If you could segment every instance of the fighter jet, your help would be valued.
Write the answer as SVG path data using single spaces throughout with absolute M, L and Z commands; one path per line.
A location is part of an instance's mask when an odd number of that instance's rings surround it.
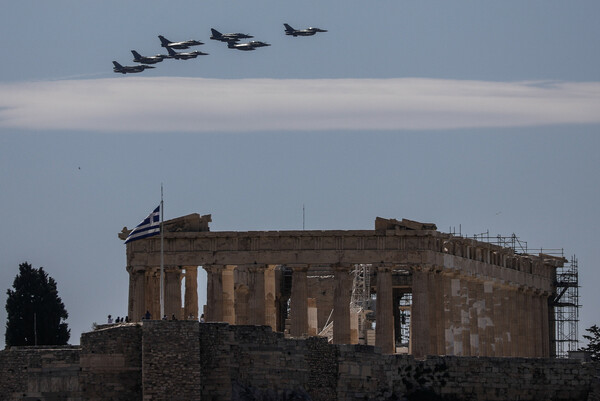
M 179 60 L 185 60 L 193 58 L 195 58 L 200 55 L 208 55 L 208 53 L 204 53 L 199 51 L 187 52 L 175 52 L 172 48 L 168 47 L 167 46 L 167 50 L 169 54 L 168 58 L 171 58 Z
M 162 62 L 165 58 L 169 58 L 169 56 L 165 55 L 160 55 L 160 54 L 153 56 L 142 56 L 136 51 L 135 50 L 131 50 L 131 54 L 132 53 L 134 57 L 133 61 L 135 62 L 147 64 L 154 64 L 160 62 Z
M 215 40 L 217 40 L 223 42 L 237 42 L 241 39 L 249 38 L 253 38 L 253 36 L 251 35 L 240 33 L 227 33 L 223 34 L 211 27 L 211 31 L 212 35 L 211 35 L 210 39 Z
M 178 42 L 172 42 L 167 39 L 164 36 L 160 35 L 158 36 L 161 42 L 161 46 L 166 48 L 179 49 L 187 49 L 191 46 L 203 45 L 205 43 L 195 40 L 190 40 Z
M 284 23 L 285 31 L 285 35 L 290 35 L 295 37 L 300 36 L 311 36 L 318 32 L 327 32 L 327 30 L 325 30 L 318 28 L 310 27 L 307 29 L 298 30 L 293 28 L 289 25 L 286 23 Z
M 260 47 L 270 46 L 270 44 L 260 41 L 252 41 L 245 43 L 237 43 L 234 41 L 229 41 L 228 44 L 228 48 L 233 49 L 235 49 L 245 51 L 250 51 Z
M 138 73 L 143 71 L 146 69 L 151 69 L 156 67 L 146 65 L 124 66 L 115 61 L 113 61 L 113 65 L 114 65 L 113 71 L 116 73 L 120 73 L 124 74 L 129 73 Z

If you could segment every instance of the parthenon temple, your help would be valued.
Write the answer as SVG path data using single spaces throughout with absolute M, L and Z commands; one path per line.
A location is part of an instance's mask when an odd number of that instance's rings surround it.
M 233 325 L 265 325 L 290 337 L 328 336 L 333 343 L 377 345 L 385 353 L 409 353 L 418 358 L 428 355 L 553 357 L 554 330 L 551 297 L 556 294 L 556 268 L 563 266 L 564 258 L 541 253 L 536 255 L 516 253 L 513 249 L 437 231 L 436 225 L 406 220 L 376 218 L 374 230 L 231 231 L 213 232 L 209 229 L 211 215 L 193 214 L 163 222 L 164 314 L 180 319 L 205 313 L 206 322 L 226 322 Z M 127 243 L 127 269 L 130 279 L 128 314 L 132 321 L 141 321 L 147 310 L 156 319 L 160 317 L 160 294 L 161 235 Z M 207 271 L 207 303 L 202 312 L 198 307 L 197 280 L 198 266 Z M 130 231 L 125 228 L 119 236 L 123 238 Z

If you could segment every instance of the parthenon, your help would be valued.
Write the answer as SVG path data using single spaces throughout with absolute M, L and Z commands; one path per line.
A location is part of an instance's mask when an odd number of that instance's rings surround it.
M 166 316 L 198 316 L 197 269 L 201 266 L 207 273 L 207 304 L 204 310 L 206 321 L 269 326 L 275 331 L 285 331 L 291 338 L 318 335 L 332 321 L 332 342 L 339 344 L 371 343 L 369 337 L 385 353 L 401 352 L 403 343 L 407 352 L 418 358 L 428 355 L 549 357 L 553 355 L 553 311 L 549 298 L 555 294 L 556 269 L 564 264 L 564 258 L 543 254 L 517 254 L 510 248 L 440 232 L 434 224 L 403 220 L 376 218 L 374 230 L 225 231 L 213 232 L 209 230 L 210 215 L 193 214 L 163 222 L 164 308 Z M 161 242 L 160 235 L 127 243 L 127 270 L 129 274 L 129 298 L 128 313 L 131 320 L 139 322 L 148 310 L 156 318 L 160 317 L 158 272 L 161 264 Z M 362 277 L 371 301 L 357 324 L 357 316 L 351 305 L 356 286 L 357 268 L 365 266 Z M 128 235 L 125 227 L 119 237 Z M 185 276 L 185 283 L 182 297 L 182 280 Z

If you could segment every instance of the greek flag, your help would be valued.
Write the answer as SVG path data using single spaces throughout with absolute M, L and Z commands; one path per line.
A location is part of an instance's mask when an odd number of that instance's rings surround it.
M 132 241 L 160 234 L 160 204 L 155 210 L 139 224 L 134 228 L 125 240 L 125 244 Z

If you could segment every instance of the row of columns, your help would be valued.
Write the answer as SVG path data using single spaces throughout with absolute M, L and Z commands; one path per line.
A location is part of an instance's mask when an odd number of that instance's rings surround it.
M 547 357 L 550 353 L 548 294 L 530 288 L 505 284 L 433 269 L 415 269 L 412 273 L 412 297 L 409 352 L 416 357 L 431 355 Z M 202 267 L 207 271 L 207 300 L 206 321 L 223 321 L 232 324 L 268 325 L 277 330 L 277 303 L 275 265 L 247 265 L 247 286 L 236 286 L 236 265 L 212 265 Z M 179 318 L 191 315 L 198 316 L 197 279 L 197 267 L 192 266 L 181 269 L 165 269 L 165 313 L 169 318 L 173 314 Z M 385 353 L 395 353 L 393 286 L 392 281 L 392 266 L 377 266 L 376 344 Z M 139 321 L 148 310 L 154 318 L 160 317 L 159 292 L 159 271 L 155 268 L 130 271 L 130 284 L 129 313 L 133 321 Z M 352 288 L 351 266 L 334 265 L 333 343 L 348 344 L 357 341 L 352 337 L 350 307 Z M 315 334 L 309 330 L 308 265 L 286 265 L 292 269 L 292 284 L 290 302 L 290 335 L 295 338 Z M 181 279 L 186 278 L 184 305 L 182 310 Z
M 413 288 L 411 318 L 410 353 L 417 357 L 429 355 L 550 357 L 550 340 L 548 310 L 548 294 L 527 287 L 508 285 L 491 281 L 483 282 L 476 278 L 433 271 L 417 270 L 413 272 Z
M 207 279 L 208 283 L 206 321 L 223 321 L 233 324 L 246 324 L 267 325 L 276 330 L 277 326 L 277 307 L 275 273 L 275 265 L 259 266 L 248 266 L 248 275 L 247 314 L 234 307 L 240 303 L 234 301 L 239 292 L 234 289 L 233 272 L 234 266 L 218 266 L 214 265 L 203 267 L 207 272 Z M 352 290 L 351 266 L 334 266 L 334 296 L 333 319 L 334 323 L 333 342 L 340 344 L 347 344 L 358 341 L 352 336 L 350 306 Z M 308 275 L 309 265 L 285 265 L 292 269 L 292 284 L 290 300 L 290 337 L 300 337 L 317 334 L 309 326 L 309 313 L 314 307 L 310 302 L 308 295 Z M 245 318 L 240 323 L 240 314 Z M 389 338 L 393 337 L 393 328 Z
M 191 316 L 198 317 L 197 272 L 197 266 L 185 266 L 181 268 L 172 268 L 164 269 L 164 314 L 169 318 L 175 316 L 178 320 Z M 132 321 L 141 321 L 148 311 L 153 319 L 160 319 L 160 268 L 146 268 L 146 269 L 129 270 L 130 279 L 128 315 Z M 182 301 L 181 282 L 185 277 L 184 305 L 182 309 Z

